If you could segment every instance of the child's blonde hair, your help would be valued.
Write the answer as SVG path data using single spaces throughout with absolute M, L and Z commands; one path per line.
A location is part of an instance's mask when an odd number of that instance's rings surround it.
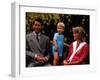
M 65 28 L 65 24 L 63 22 L 59 22 L 57 25 L 57 27 L 61 27 Z

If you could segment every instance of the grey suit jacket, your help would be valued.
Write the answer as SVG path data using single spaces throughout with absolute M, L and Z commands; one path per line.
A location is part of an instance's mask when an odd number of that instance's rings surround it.
M 49 60 L 49 54 L 50 56 L 49 50 L 50 42 L 48 37 L 42 34 L 41 33 L 39 43 L 36 38 L 36 37 L 37 36 L 32 33 L 34 32 L 31 33 L 27 35 L 26 36 L 26 55 L 31 57 L 34 58 L 35 54 L 39 54 L 40 53 L 47 57 Z

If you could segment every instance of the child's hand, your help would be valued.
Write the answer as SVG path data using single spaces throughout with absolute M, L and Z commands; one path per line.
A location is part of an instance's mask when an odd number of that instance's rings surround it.
M 58 51 L 59 47 L 58 45 L 54 46 L 56 47 L 56 51 L 57 49 Z

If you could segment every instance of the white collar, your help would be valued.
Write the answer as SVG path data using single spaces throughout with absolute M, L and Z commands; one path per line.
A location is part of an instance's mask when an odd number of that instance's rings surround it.
M 78 48 L 77 48 L 77 41 L 75 41 L 73 42 L 73 52 L 76 53 L 86 44 L 86 42 L 82 42 L 79 44 Z M 77 48 L 77 49 L 76 48 Z
M 87 43 L 85 42 L 81 42 L 76 50 L 77 45 L 77 41 L 74 41 L 73 44 L 73 52 L 69 59 L 70 63 L 71 62 L 75 54 L 79 54 L 77 52 Z
M 33 34 L 36 36 L 37 35 L 35 31 L 33 31 Z M 41 32 L 39 32 L 38 34 L 40 37 L 41 33 Z

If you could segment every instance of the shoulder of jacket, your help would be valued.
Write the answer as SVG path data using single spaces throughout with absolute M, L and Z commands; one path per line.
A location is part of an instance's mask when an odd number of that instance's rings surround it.
M 32 36 L 33 34 L 34 33 L 30 33 L 26 35 L 26 38 L 28 38 Z
M 42 37 L 46 39 L 49 39 L 49 37 L 43 34 L 41 34 Z

